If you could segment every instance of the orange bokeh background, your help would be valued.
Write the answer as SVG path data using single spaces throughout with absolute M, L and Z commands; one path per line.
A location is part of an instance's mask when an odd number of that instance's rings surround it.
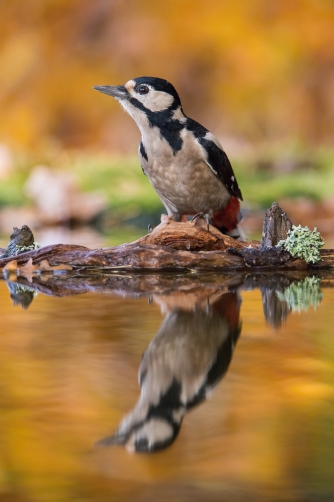
M 221 135 L 257 142 L 295 138 L 310 144 L 330 143 L 334 133 L 334 3 L 329 0 L 282 0 L 271 2 L 264 0 L 188 0 L 156 2 L 152 0 L 70 0 L 24 1 L 0 2 L 0 103 L 2 114 L 0 126 L 0 141 L 14 147 L 37 150 L 53 145 L 64 147 L 98 147 L 120 152 L 133 151 L 133 141 L 138 135 L 135 124 L 125 116 L 117 104 L 92 90 L 94 84 L 121 84 L 134 77 L 142 75 L 158 76 L 170 80 L 178 90 L 186 113 Z

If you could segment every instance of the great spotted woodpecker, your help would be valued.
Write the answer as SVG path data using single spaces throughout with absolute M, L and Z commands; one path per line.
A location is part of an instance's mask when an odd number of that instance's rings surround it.
M 242 195 L 229 160 L 217 138 L 204 127 L 184 114 L 179 96 L 173 85 L 166 80 L 154 77 L 140 77 L 128 81 L 124 86 L 95 86 L 94 89 L 113 97 L 119 102 L 135 121 L 142 135 L 139 147 L 139 156 L 142 168 L 164 205 L 168 213 L 176 221 L 181 221 L 183 217 L 201 214 L 207 222 L 208 227 L 210 222 L 223 233 L 229 233 L 234 237 L 244 240 L 244 235 L 238 224 L 240 220 L 240 202 Z

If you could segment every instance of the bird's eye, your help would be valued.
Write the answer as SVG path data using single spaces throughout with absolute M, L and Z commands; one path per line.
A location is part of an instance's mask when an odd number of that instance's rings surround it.
M 149 92 L 149 88 L 145 85 L 141 85 L 137 88 L 137 92 L 142 95 L 147 94 Z

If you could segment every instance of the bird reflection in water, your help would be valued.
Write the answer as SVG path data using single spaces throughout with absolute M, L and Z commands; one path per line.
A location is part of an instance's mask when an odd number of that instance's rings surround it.
M 205 400 L 209 393 L 219 382 L 226 372 L 231 361 L 235 345 L 241 332 L 239 317 L 241 303 L 239 293 L 233 291 L 222 294 L 211 303 L 208 298 L 205 305 L 196 305 L 192 311 L 176 307 L 169 311 L 156 335 L 143 355 L 139 369 L 140 397 L 134 409 L 122 421 L 116 433 L 97 442 L 96 446 L 106 446 L 116 444 L 125 445 L 129 451 L 144 452 L 151 452 L 163 449 L 171 445 L 177 436 L 186 413 L 192 408 Z

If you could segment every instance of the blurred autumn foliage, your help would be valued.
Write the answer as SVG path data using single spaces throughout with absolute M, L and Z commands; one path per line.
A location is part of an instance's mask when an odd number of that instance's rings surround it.
M 92 91 L 92 86 L 100 84 L 120 84 L 139 75 L 153 75 L 169 79 L 179 91 L 186 113 L 213 129 L 216 134 L 234 137 L 256 142 L 296 138 L 310 144 L 329 143 L 334 133 L 334 2 L 330 0 L 279 0 L 271 2 L 264 0 L 166 0 L 162 2 L 151 0 L 25 0 L 24 5 L 18 0 L 1 0 L 0 5 L 0 104 L 1 108 L 0 141 L 11 146 L 37 150 L 53 145 L 61 147 L 96 147 L 122 151 L 134 150 L 133 141 L 138 138 L 137 128 L 114 101 Z

